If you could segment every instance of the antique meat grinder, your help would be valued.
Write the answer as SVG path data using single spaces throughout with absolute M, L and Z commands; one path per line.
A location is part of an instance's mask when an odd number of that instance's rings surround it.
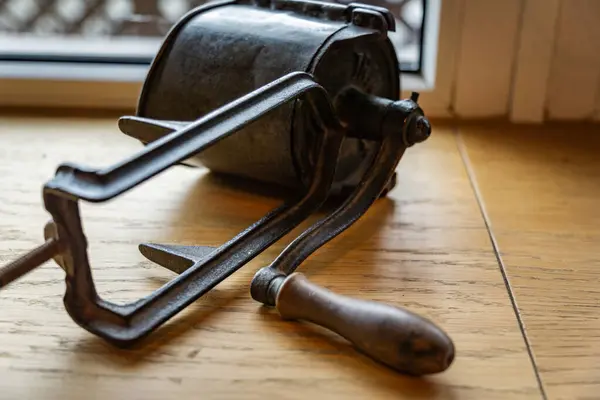
M 227 0 L 207 4 L 188 13 L 171 29 L 153 62 L 140 95 L 136 116 L 121 118 L 119 129 L 144 144 L 138 153 L 112 167 L 100 170 L 69 164 L 59 166 L 54 177 L 43 186 L 43 201 L 52 218 L 45 228 L 46 243 L 0 270 L 0 288 L 52 258 L 66 271 L 65 307 L 76 324 L 118 346 L 128 346 L 145 337 L 273 244 L 317 211 L 329 196 L 342 197 L 339 207 L 297 237 L 270 265 L 258 270 L 250 286 L 251 297 L 264 305 L 276 307 L 283 318 L 306 320 L 326 327 L 346 338 L 364 353 L 398 371 L 419 376 L 447 370 L 454 358 L 454 345 L 448 336 L 430 321 L 400 308 L 340 296 L 313 284 L 294 271 L 313 252 L 352 225 L 378 198 L 395 186 L 395 169 L 407 148 L 428 138 L 431 128 L 413 93 L 410 99 L 400 100 L 398 60 L 387 33 L 395 29 L 393 16 L 384 8 L 354 3 L 347 5 L 300 0 Z M 215 172 L 283 186 L 297 195 L 295 200 L 275 209 L 219 248 L 142 244 L 139 249 L 147 258 L 180 274 L 149 296 L 127 305 L 117 305 L 99 298 L 92 278 L 78 202 L 106 202 L 177 164 L 202 165 Z

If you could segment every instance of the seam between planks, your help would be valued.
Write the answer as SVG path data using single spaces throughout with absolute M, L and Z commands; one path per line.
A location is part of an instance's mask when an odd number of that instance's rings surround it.
M 508 276 L 504 262 L 500 253 L 498 243 L 492 229 L 491 222 L 478 185 L 475 172 L 473 168 L 462 136 L 457 127 L 454 134 L 458 151 L 480 210 L 481 215 L 484 221 L 493 250 L 503 279 L 521 332 L 525 342 L 529 358 L 531 362 L 540 391 L 544 400 L 548 399 L 540 374 L 526 329 Z

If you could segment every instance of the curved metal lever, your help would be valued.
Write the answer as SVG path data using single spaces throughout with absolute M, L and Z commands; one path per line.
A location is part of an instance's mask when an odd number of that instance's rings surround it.
M 210 113 L 187 126 L 149 144 L 137 154 L 111 167 L 101 170 L 95 170 L 66 163 L 59 166 L 54 178 L 44 186 L 44 198 L 65 197 L 95 202 L 106 201 L 142 183 L 168 168 L 181 162 L 221 141 L 276 108 L 303 95 L 307 95 L 315 115 L 320 119 L 320 128 L 341 129 L 326 91 L 312 79 L 311 75 L 301 72 L 296 72 L 279 79 Z
M 67 289 L 64 299 L 65 307 L 75 322 L 87 330 L 119 346 L 124 346 L 137 341 L 168 320 L 297 226 L 321 206 L 327 197 L 334 177 L 336 163 L 344 134 L 325 90 L 313 80 L 309 74 L 296 72 L 277 80 L 213 112 L 185 127 L 151 143 L 134 156 L 110 168 L 98 170 L 66 164 L 60 166 L 54 178 L 44 186 L 43 195 L 46 208 L 55 222 L 54 236 L 60 243 L 60 258 L 55 258 L 66 272 Z M 87 255 L 87 244 L 80 218 L 78 200 L 101 202 L 119 195 L 230 135 L 277 107 L 302 96 L 303 95 L 314 112 L 317 124 L 323 134 L 320 140 L 317 160 L 310 186 L 304 195 L 297 201 L 274 210 L 149 296 L 131 304 L 119 305 L 101 299 L 96 292 Z
M 407 138 L 411 136 L 424 137 L 431 133 L 415 100 L 388 102 L 381 126 L 381 140 L 378 151 L 370 167 L 357 187 L 345 202 L 330 215 L 311 226 L 290 244 L 270 265 L 258 271 L 251 283 L 251 294 L 254 299 L 267 305 L 275 306 L 283 318 L 306 320 L 328 328 L 346 338 L 364 353 L 396 370 L 415 375 L 431 374 L 443 371 L 449 367 L 454 358 L 454 345 L 446 333 L 432 322 L 403 309 L 337 295 L 309 282 L 300 274 L 293 272 L 312 253 L 348 228 L 362 216 L 385 189 L 407 147 Z M 410 130 L 425 130 L 422 132 L 414 132 Z
M 341 206 L 325 218 L 313 224 L 284 249 L 271 265 L 258 271 L 251 284 L 251 294 L 254 299 L 267 305 L 275 306 L 275 292 L 271 283 L 276 277 L 289 275 L 294 272 L 299 265 L 316 250 L 347 229 L 363 215 L 381 194 L 392 177 L 397 166 L 407 147 L 406 140 L 408 134 L 407 130 L 414 128 L 410 121 L 423 114 L 417 103 L 411 100 L 396 101 L 385 100 L 385 111 L 382 118 L 380 132 L 381 138 L 377 152 L 369 168 L 355 189 Z M 376 99 L 381 103 L 383 99 Z

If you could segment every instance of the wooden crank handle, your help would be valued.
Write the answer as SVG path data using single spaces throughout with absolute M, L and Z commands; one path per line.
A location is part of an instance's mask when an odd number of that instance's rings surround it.
M 294 273 L 290 275 L 278 277 L 271 287 L 275 290 L 275 305 L 283 319 L 306 320 L 324 327 L 340 335 L 350 341 L 361 351 L 372 358 L 398 371 L 413 375 L 424 375 L 442 372 L 450 366 L 454 358 L 454 345 L 446 333 L 430 321 L 405 310 L 376 302 L 361 300 L 339 295 L 312 283 L 301 273 Z

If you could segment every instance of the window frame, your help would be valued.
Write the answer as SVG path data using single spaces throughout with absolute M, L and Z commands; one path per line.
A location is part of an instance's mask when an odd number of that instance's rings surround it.
M 162 42 L 161 38 L 137 38 L 133 39 L 121 38 L 90 40 L 91 39 L 68 38 L 62 39 L 61 46 L 57 46 L 56 38 L 23 40 L 16 41 L 8 35 L 0 39 L 0 43 L 6 56 L 0 63 L 0 107 L 37 108 L 74 108 L 116 110 L 135 108 L 149 67 L 147 53 L 155 54 Z M 424 0 L 425 15 L 422 39 L 421 67 L 419 72 L 400 72 L 402 95 L 413 91 L 430 92 L 434 90 L 436 77 L 439 27 L 441 10 L 441 0 Z M 76 61 L 65 61 L 74 54 L 85 54 Z M 115 62 L 97 62 L 100 57 L 105 60 L 114 60 Z M 23 53 L 31 53 L 32 57 L 23 57 Z M 68 45 L 65 53 L 65 40 Z M 135 46 L 130 45 L 135 41 Z

